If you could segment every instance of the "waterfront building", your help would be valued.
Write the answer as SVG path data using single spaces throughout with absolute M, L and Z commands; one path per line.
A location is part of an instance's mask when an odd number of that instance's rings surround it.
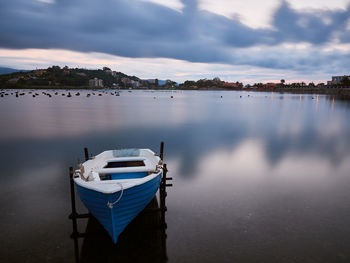
M 92 87 L 103 87 L 103 80 L 101 79 L 99 79 L 95 77 L 94 79 L 90 79 L 89 82 L 89 86 Z
M 341 82 L 342 82 L 344 78 L 346 78 L 350 79 L 350 75 L 346 75 L 342 76 L 332 76 L 332 80 L 331 83 L 334 84 L 341 84 Z

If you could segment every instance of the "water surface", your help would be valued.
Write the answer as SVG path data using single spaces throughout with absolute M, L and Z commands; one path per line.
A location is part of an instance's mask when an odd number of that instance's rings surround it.
M 68 167 L 83 159 L 83 148 L 88 147 L 90 152 L 96 154 L 106 149 L 136 147 L 145 147 L 158 151 L 160 141 L 165 141 L 165 160 L 170 170 L 169 175 L 174 178 L 174 187 L 168 190 L 167 207 L 167 230 L 166 251 L 170 262 L 350 262 L 350 190 L 350 124 L 349 120 L 350 104 L 327 96 L 223 91 L 195 91 L 159 92 L 145 91 L 121 92 L 119 97 L 104 93 L 100 96 L 85 97 L 88 91 L 80 91 L 80 96 L 67 97 L 61 95 L 67 91 L 58 91 L 58 96 L 51 92 L 51 98 L 42 94 L 34 98 L 27 93 L 17 98 L 12 94 L 0 99 L 0 164 L 1 170 L 0 201 L 1 205 L 0 222 L 1 239 L 0 262 L 74 262 L 73 242 L 69 238 L 72 223 L 67 219 L 70 209 Z M 80 231 L 85 231 L 86 221 L 81 221 Z M 138 243 L 147 248 L 147 240 Z

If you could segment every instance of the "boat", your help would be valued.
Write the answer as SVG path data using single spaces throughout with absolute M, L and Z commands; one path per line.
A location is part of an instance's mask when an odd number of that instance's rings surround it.
M 99 222 L 105 229 L 116 245 L 119 236 L 130 222 L 144 209 L 153 198 L 158 190 L 163 172 L 162 159 L 149 149 L 122 149 L 120 150 L 109 150 L 101 153 L 81 164 L 74 174 L 73 179 L 76 186 L 79 197 L 89 211 Z
M 159 213 L 151 213 L 144 210 L 133 220 L 118 238 L 118 246 L 111 246 L 111 240 L 107 233 L 94 217 L 90 217 L 87 222 L 85 232 L 86 234 L 81 245 L 80 261 L 76 262 L 83 262 L 87 263 L 92 262 L 116 262 L 120 263 L 127 262 L 138 262 L 167 263 L 166 227 L 160 224 L 160 220 Z M 147 206 L 146 209 L 153 210 L 159 210 L 160 208 L 156 195 Z

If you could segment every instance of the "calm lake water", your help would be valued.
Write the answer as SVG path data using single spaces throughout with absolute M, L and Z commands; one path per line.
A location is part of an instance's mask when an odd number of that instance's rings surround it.
M 168 225 L 166 247 L 169 262 L 350 262 L 350 104 L 327 96 L 244 92 L 216 91 L 157 92 L 145 91 L 121 92 L 119 97 L 111 95 L 85 97 L 88 91 L 79 91 L 81 95 L 68 98 L 58 91 L 58 95 L 45 96 L 39 92 L 40 96 L 25 95 L 18 98 L 10 94 L 0 99 L 0 161 L 1 173 L 0 196 L 0 262 L 74 262 L 73 241 L 69 238 L 72 228 L 69 220 L 70 206 L 68 167 L 83 159 L 83 148 L 88 146 L 90 153 L 97 154 L 105 149 L 144 147 L 159 151 L 160 140 L 165 142 L 165 158 L 174 186 L 168 190 L 166 221 Z M 151 235 L 137 230 L 135 242 L 130 236 L 128 245 L 119 245 L 119 252 L 105 240 L 100 260 L 111 262 L 113 257 L 124 253 L 123 262 L 161 262 L 154 251 L 161 247 Z M 86 220 L 79 223 L 81 233 L 85 231 Z M 94 257 L 82 255 L 87 262 Z M 79 203 L 79 212 L 87 211 Z M 124 252 L 129 249 L 130 257 Z M 81 253 L 89 253 L 90 248 Z

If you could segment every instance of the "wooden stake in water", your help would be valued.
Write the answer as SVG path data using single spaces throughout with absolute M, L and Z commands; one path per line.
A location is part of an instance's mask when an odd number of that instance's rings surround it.
M 87 149 L 85 146 L 84 151 L 85 157 L 85 161 L 88 161 L 89 159 L 88 147 Z
M 69 170 L 70 178 L 70 182 L 71 200 L 72 212 L 71 216 L 70 216 L 72 220 L 73 230 L 72 237 L 74 241 L 75 258 L 75 262 L 79 262 L 79 249 L 77 235 L 78 237 L 77 222 L 76 217 L 77 215 L 75 201 L 75 194 L 73 176 L 74 172 L 73 167 L 70 167 Z

